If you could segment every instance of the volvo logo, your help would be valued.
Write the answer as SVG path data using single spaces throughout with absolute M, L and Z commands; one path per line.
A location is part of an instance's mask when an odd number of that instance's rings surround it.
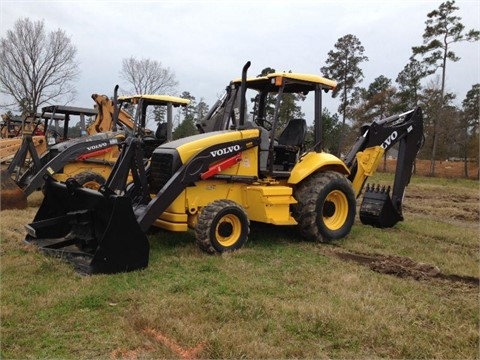
M 88 151 L 94 150 L 98 149 L 108 146 L 108 143 L 104 142 L 105 143 L 102 143 L 90 146 L 85 149 Z
M 223 148 L 216 150 L 210 152 L 211 156 L 214 157 L 220 156 L 234 152 L 240 151 L 241 147 L 240 145 L 235 145 L 224 148 Z
M 398 136 L 398 135 L 397 131 L 393 131 L 388 138 L 382 143 L 381 147 L 384 149 L 385 149 L 392 144 L 392 143 Z

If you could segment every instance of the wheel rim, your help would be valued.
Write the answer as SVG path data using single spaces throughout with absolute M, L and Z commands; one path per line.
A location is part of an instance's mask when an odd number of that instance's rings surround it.
M 239 239 L 241 235 L 241 222 L 239 218 L 231 214 L 229 214 L 222 217 L 218 223 L 215 230 L 216 237 L 219 244 L 224 247 L 229 247 L 235 244 Z
M 99 189 L 101 185 L 98 182 L 94 181 L 86 181 L 82 186 L 82 187 L 91 189 L 96 190 L 98 190 Z
M 348 215 L 348 200 L 345 194 L 338 190 L 334 190 L 328 194 L 323 205 L 322 214 L 324 224 L 331 230 L 337 230 L 341 228 L 345 223 L 347 219 Z

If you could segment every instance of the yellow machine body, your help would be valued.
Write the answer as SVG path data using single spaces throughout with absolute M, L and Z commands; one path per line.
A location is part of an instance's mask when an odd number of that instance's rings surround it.
M 271 178 L 259 179 L 257 175 L 261 171 L 259 161 L 259 146 L 253 146 L 242 152 L 237 163 L 217 173 L 225 179 L 231 176 L 251 178 L 253 182 L 249 183 L 211 179 L 201 180 L 184 189 L 161 216 L 155 221 L 154 226 L 171 231 L 186 231 L 190 228 L 195 228 L 197 217 L 202 208 L 218 199 L 226 199 L 231 200 L 243 207 L 250 220 L 265 223 L 277 225 L 296 225 L 297 223 L 291 215 L 290 205 L 296 203 L 293 193 L 293 186 L 299 183 L 317 171 L 333 170 L 348 175 L 350 171 L 340 159 L 331 154 L 310 152 L 304 155 L 298 163 L 292 169 L 289 177 L 284 179 L 275 179 Z M 182 140 L 164 145 L 176 148 L 183 163 L 193 157 L 201 150 L 213 144 L 225 144 L 234 143 L 240 139 L 259 138 L 259 129 L 251 129 L 240 131 L 221 131 L 216 134 L 203 134 L 187 138 L 188 142 L 178 145 Z

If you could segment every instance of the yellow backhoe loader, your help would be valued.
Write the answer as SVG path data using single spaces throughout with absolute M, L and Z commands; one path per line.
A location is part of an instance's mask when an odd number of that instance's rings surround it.
M 105 182 L 118 158 L 122 142 L 135 131 L 142 134 L 145 142 L 149 144 L 152 149 L 167 140 L 166 136 L 154 137 L 159 134 L 145 128 L 145 116 L 148 106 L 159 106 L 168 108 L 187 105 L 189 101 L 185 99 L 164 95 L 138 95 L 122 97 L 117 100 L 122 104 L 126 103 L 134 105 L 141 104 L 137 107 L 136 116 L 140 117 L 136 130 L 131 114 L 118 107 L 118 113 L 114 115 L 116 108 L 108 97 L 104 95 L 93 94 L 92 98 L 96 103 L 95 115 L 95 121 L 86 129 L 89 135 L 61 142 L 47 141 L 50 145 L 47 151 L 41 156 L 37 156 L 32 145 L 32 136 L 24 137 L 24 144 L 18 152 L 6 171 L 2 171 L 1 190 L 1 209 L 23 208 L 27 205 L 26 198 L 34 191 L 42 187 L 46 174 L 51 174 L 57 181 L 64 181 L 71 177 L 75 178 L 82 186 L 96 189 Z M 42 110 L 54 114 L 61 110 L 66 114 L 71 114 L 73 109 L 63 107 L 47 107 Z M 56 131 L 56 139 L 68 139 L 68 122 L 65 122 L 63 135 Z M 167 122 L 172 123 L 171 110 L 168 114 Z M 51 128 L 47 125 L 47 132 Z M 114 117 L 118 120 L 113 121 Z
M 12 152 L 11 161 L 6 170 L 2 170 L 0 174 L 0 209 L 22 209 L 27 207 L 27 197 L 31 192 L 27 194 L 23 190 L 20 184 L 24 184 L 31 180 L 35 173 L 40 167 L 42 161 L 48 159 L 51 148 L 56 144 L 67 139 L 69 126 L 76 116 L 80 123 L 80 128 L 85 130 L 85 117 L 97 115 L 97 111 L 92 108 L 86 108 L 55 105 L 42 108 L 42 113 L 35 116 L 19 120 L 22 122 L 14 127 L 19 128 L 15 132 L 19 137 L 7 140 L 15 140 L 15 144 L 12 144 L 8 150 Z M 6 125 L 7 133 L 13 133 L 7 130 L 13 125 L 10 123 Z
M 47 150 L 47 146 L 44 129 L 45 129 L 45 120 L 51 118 L 51 114 L 47 113 L 33 115 L 26 114 L 23 116 L 13 116 L 3 115 L 0 125 L 1 129 L 0 130 L 1 135 L 0 144 L 0 163 L 4 164 L 11 160 L 20 148 L 22 147 L 23 135 L 31 135 L 33 144 L 36 150 L 37 155 L 41 155 Z M 65 116 L 58 114 L 54 117 L 58 121 L 63 121 Z
M 165 143 L 154 150 L 148 163 L 142 162 L 144 144 L 140 137 L 130 137 L 107 182 L 97 191 L 85 188 L 72 178 L 63 183 L 50 178 L 46 181 L 44 200 L 32 222 L 26 226 L 28 234 L 25 240 L 48 253 L 64 257 L 75 264 L 77 270 L 84 273 L 114 273 L 142 269 L 148 266 L 149 246 L 146 232 L 152 226 L 174 231 L 194 230 L 197 245 L 207 253 L 221 253 L 240 249 L 248 240 L 250 221 L 282 226 L 295 225 L 303 238 L 325 242 L 342 238 L 350 233 L 356 214 L 356 198 L 360 196 L 366 179 L 374 173 L 384 153 L 395 144 L 399 144 L 399 158 L 393 191 L 367 186 L 359 216 L 364 223 L 382 228 L 393 226 L 403 218 L 401 206 L 405 189 L 410 179 L 414 159 L 423 142 L 423 122 L 421 110 L 416 109 L 375 122 L 362 128 L 362 133 L 344 160 L 322 151 L 321 126 L 322 93 L 336 88 L 336 82 L 317 75 L 296 73 L 275 73 L 255 78 L 247 78 L 248 61 L 243 70 L 241 79 L 231 82 L 223 99 L 202 123 L 208 128 L 208 121 L 219 123 L 218 127 L 231 129 L 208 132 Z M 305 149 L 306 120 L 292 118 L 282 131 L 278 130 L 280 107 L 286 93 L 312 94 L 314 98 L 314 147 Z M 246 119 L 246 89 L 257 92 L 253 118 Z M 267 96 L 277 96 L 273 120 L 266 124 Z M 127 184 L 125 175 L 133 173 L 133 183 Z

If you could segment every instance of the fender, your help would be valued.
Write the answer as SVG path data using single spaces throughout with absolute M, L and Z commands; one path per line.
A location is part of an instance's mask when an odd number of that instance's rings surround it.
M 334 170 L 346 175 L 351 174 L 344 162 L 337 157 L 331 154 L 323 153 L 309 152 L 299 160 L 292 170 L 288 182 L 290 184 L 297 184 L 315 172 L 323 169 L 328 170 Z

